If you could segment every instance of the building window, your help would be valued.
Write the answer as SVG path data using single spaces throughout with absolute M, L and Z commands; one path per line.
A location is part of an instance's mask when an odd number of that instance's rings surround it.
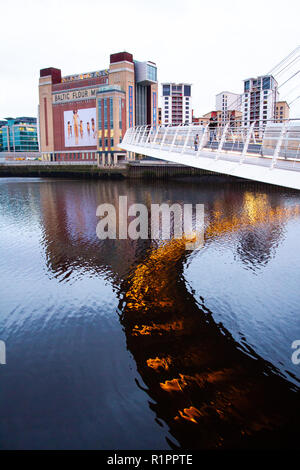
M 170 96 L 170 85 L 163 85 L 163 96 Z
M 104 128 L 107 129 L 108 127 L 108 123 L 107 108 L 107 99 L 104 99 Z
M 111 148 L 114 147 L 114 140 L 112 137 L 110 140 L 110 144 Z
M 265 89 L 263 90 L 270 89 L 271 84 L 270 77 L 264 77 L 263 80 L 263 84 L 262 88 Z
M 110 112 L 110 129 L 113 129 L 113 98 L 109 98 Z
M 122 100 L 123 99 L 119 98 L 119 129 L 122 129 Z
M 157 81 L 157 68 L 155 66 L 148 64 L 147 65 L 147 78 L 152 81 Z
M 99 98 L 98 105 L 98 129 L 102 130 L 102 101 L 104 100 L 100 99 Z
M 172 85 L 172 92 L 181 91 L 181 86 L 179 85 Z
M 133 86 L 131 85 L 129 85 L 128 90 L 129 95 L 128 97 L 129 101 L 128 110 L 129 123 L 129 127 L 132 127 L 133 125 Z
M 186 96 L 190 97 L 191 95 L 191 86 L 189 85 L 184 85 L 184 96 Z

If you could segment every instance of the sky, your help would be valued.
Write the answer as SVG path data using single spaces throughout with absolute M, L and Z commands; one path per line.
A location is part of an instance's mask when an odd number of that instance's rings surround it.
M 37 116 L 39 69 L 49 67 L 61 68 L 63 75 L 93 71 L 108 68 L 110 53 L 125 51 L 131 52 L 136 60 L 151 60 L 157 64 L 159 82 L 192 82 L 192 95 L 194 114 L 198 116 L 215 109 L 215 95 L 223 91 L 243 93 L 243 79 L 268 73 L 285 57 L 300 44 L 300 0 L 238 0 L 215 0 L 211 1 L 193 0 L 83 0 L 15 0 L 1 2 L 0 81 L 0 117 Z M 290 101 L 300 95 L 300 73 L 280 89 L 280 98 Z M 286 75 L 281 74 L 279 84 L 300 69 L 300 59 Z M 300 117 L 300 98 L 291 106 L 291 117 Z

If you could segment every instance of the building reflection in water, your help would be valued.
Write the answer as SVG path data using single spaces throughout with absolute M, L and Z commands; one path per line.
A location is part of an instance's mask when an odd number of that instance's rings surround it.
M 81 274 L 104 272 L 118 291 L 120 321 L 124 328 L 128 349 L 132 354 L 151 401 L 149 405 L 156 414 L 158 423 L 166 422 L 175 442 L 169 441 L 170 446 L 186 448 L 275 447 L 293 446 L 297 437 L 295 417 L 300 412 L 296 393 L 292 386 L 277 374 L 273 366 L 262 359 L 253 350 L 251 358 L 225 329 L 215 323 L 205 304 L 199 305 L 187 287 L 183 274 L 184 265 L 191 256 L 201 256 L 201 252 L 194 254 L 186 251 L 184 240 L 174 240 L 157 243 L 149 241 L 114 240 L 99 241 L 96 236 L 96 208 L 100 203 L 107 202 L 118 205 L 118 196 L 127 194 L 130 202 L 149 203 L 178 202 L 178 192 L 182 202 L 205 204 L 206 222 L 205 241 L 207 245 L 227 236 L 229 242 L 234 238 L 236 254 L 251 269 L 261 269 L 271 258 L 284 233 L 285 222 L 294 217 L 299 217 L 299 205 L 293 203 L 293 196 L 285 206 L 279 192 L 270 190 L 267 194 L 259 187 L 246 190 L 231 186 L 220 189 L 209 187 L 201 189 L 196 185 L 165 188 L 163 184 L 146 184 L 133 186 L 126 183 L 69 183 L 65 184 L 44 184 L 41 189 L 44 235 L 43 239 L 49 270 L 63 282 L 77 270 Z
M 285 222 L 294 217 L 298 217 L 300 213 L 300 209 L 299 205 L 294 205 L 286 207 L 282 206 L 282 202 L 276 193 L 272 194 L 272 198 L 266 194 L 256 194 L 252 192 L 246 191 L 239 207 L 235 204 L 229 208 L 228 213 L 220 201 L 216 201 L 212 210 L 209 214 L 206 232 L 206 241 L 217 238 L 221 236 L 231 236 L 237 233 L 236 255 L 240 258 L 245 265 L 249 266 L 253 270 L 262 268 L 272 258 L 274 251 L 283 238 Z

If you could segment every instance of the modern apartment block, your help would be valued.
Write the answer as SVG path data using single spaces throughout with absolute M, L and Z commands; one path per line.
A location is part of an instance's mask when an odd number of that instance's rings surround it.
M 15 118 L 9 117 L 0 121 L 0 151 L 9 153 L 24 152 L 28 153 L 33 152 L 38 152 L 39 150 L 37 127 L 37 119 L 33 117 L 19 117 Z
M 224 122 L 228 121 L 229 118 L 231 114 L 230 112 L 232 111 L 236 111 L 240 112 L 241 110 L 241 95 L 239 94 L 226 91 L 224 91 L 216 95 L 216 110 L 222 112 L 221 119 Z
M 278 92 L 277 90 L 278 86 L 277 82 L 272 75 L 267 75 L 254 78 L 244 79 L 244 92 L 242 95 L 242 102 L 243 124 L 245 126 L 249 126 L 254 121 L 259 121 L 264 124 L 269 120 L 275 118 L 275 113 L 276 103 L 278 100 Z
M 128 158 L 129 154 L 118 147 L 128 127 L 139 125 L 157 125 L 157 105 L 158 98 L 157 69 L 154 63 L 148 61 L 144 62 L 134 61 L 132 54 L 125 52 L 110 54 L 109 68 L 92 72 L 76 74 L 62 77 L 60 69 L 48 68 L 40 70 L 39 91 L 39 121 L 41 152 L 43 160 L 59 161 L 96 160 L 102 165 L 116 164 Z
M 161 105 L 162 109 L 162 125 L 179 125 L 183 123 L 192 123 L 192 114 L 191 91 L 191 84 L 185 83 L 162 83 L 162 95 L 161 99 L 162 101 Z
M 276 122 L 282 122 L 285 120 L 289 119 L 289 116 L 290 108 L 287 102 L 285 101 L 279 101 L 276 103 L 276 107 L 275 114 Z

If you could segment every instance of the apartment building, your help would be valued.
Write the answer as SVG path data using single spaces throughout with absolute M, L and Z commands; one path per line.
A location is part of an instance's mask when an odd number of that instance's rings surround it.
M 289 116 L 290 108 L 287 102 L 285 101 L 278 101 L 276 104 L 275 114 L 276 122 L 282 122 L 285 120 L 289 119 Z
M 241 110 L 241 95 L 239 94 L 226 91 L 224 91 L 216 95 L 216 109 L 217 111 L 221 111 L 222 115 L 221 116 L 221 120 L 224 122 L 228 121 L 232 111 L 236 111 L 240 112 Z
M 244 79 L 244 91 L 242 95 L 242 103 L 243 125 L 248 127 L 254 121 L 259 121 L 264 124 L 269 120 L 274 119 L 275 117 L 276 102 L 278 101 L 278 83 L 272 75 L 267 75 L 254 78 Z
M 161 119 L 163 125 L 179 125 L 183 123 L 192 123 L 192 109 L 191 84 L 187 83 L 162 83 L 162 98 L 161 96 L 162 104 L 162 114 Z

